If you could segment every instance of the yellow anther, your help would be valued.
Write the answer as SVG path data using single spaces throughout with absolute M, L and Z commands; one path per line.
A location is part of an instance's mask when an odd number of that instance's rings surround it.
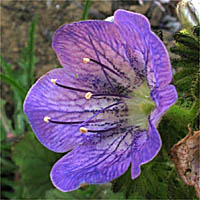
M 51 79 L 51 82 L 54 84 L 56 84 L 57 79 Z
M 44 122 L 48 123 L 51 118 L 47 116 L 44 117 Z
M 85 98 L 89 100 L 92 96 L 92 93 L 90 92 L 88 92 L 85 94 Z
M 85 64 L 89 62 L 91 60 L 88 58 L 83 58 L 83 61 Z
M 81 133 L 87 133 L 88 131 L 88 129 L 84 127 L 81 127 L 80 130 Z

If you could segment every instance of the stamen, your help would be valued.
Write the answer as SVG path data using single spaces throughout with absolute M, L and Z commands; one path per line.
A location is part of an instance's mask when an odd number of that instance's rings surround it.
M 83 61 L 85 64 L 89 62 L 91 60 L 88 58 L 83 58 Z
M 95 63 L 101 66 L 101 67 L 106 69 L 116 75 L 120 77 L 121 75 L 107 66 L 103 64 L 102 63 L 90 58 L 83 58 L 83 62 L 86 64 L 91 61 L 94 63 Z
M 131 98 L 125 95 L 111 94 L 96 93 L 92 91 L 84 90 L 86 89 L 75 88 L 67 86 L 62 85 L 58 83 L 57 84 L 57 79 L 51 79 L 51 82 L 56 85 L 63 88 L 76 91 L 87 93 L 85 94 L 85 98 L 88 100 L 91 99 L 92 96 L 96 97 L 100 96 L 99 97 L 103 96 L 102 97 L 106 96 L 105 97 L 107 96 L 110 97 L 128 98 Z
M 100 96 L 98 97 L 103 97 L 101 96 L 106 97 L 112 97 L 125 98 L 130 99 L 131 97 L 123 95 L 113 94 L 102 94 L 98 93 L 100 94 L 93 94 L 92 96 L 96 97 Z
M 45 116 L 43 120 L 45 121 L 43 122 L 49 123 L 49 121 L 51 118 L 47 116 Z
M 87 92 L 85 95 L 85 97 L 88 101 L 92 96 L 93 94 L 91 92 Z
M 49 123 L 62 124 L 75 125 L 79 125 L 84 123 L 86 121 L 76 121 L 72 122 L 60 121 L 51 120 L 51 118 L 47 116 L 43 118 L 45 119 L 43 120 L 47 123 L 51 122 Z M 102 122 L 102 120 L 91 120 L 87 122 L 87 124 L 90 123 L 95 123 Z
M 72 122 L 58 121 L 51 120 L 49 116 L 48 121 L 49 122 L 57 124 L 70 124 L 68 125 L 80 124 L 84 122 L 85 121 L 78 121 Z
M 55 85 L 57 80 L 58 79 L 51 79 L 51 82 Z
M 107 73 L 105 71 L 104 66 L 100 64 L 101 67 L 105 77 L 112 89 L 113 90 L 115 91 L 116 90 L 113 86 L 109 78 Z M 91 38 L 89 33 L 88 35 L 89 39 L 92 46 L 95 52 L 98 62 L 99 63 L 101 63 L 100 58 L 98 54 L 97 48 L 96 50 L 94 43 L 93 45 L 93 42 Z
M 113 130 L 115 130 L 119 127 L 117 126 L 111 128 L 100 130 L 86 130 L 89 132 L 105 132 Z
M 61 84 L 57 83 L 57 79 L 51 79 L 51 82 L 56 85 L 63 88 L 76 91 L 87 93 L 90 93 L 88 92 L 92 93 L 92 91 L 84 90 L 86 89 L 74 88 L 69 86 L 65 86 Z
M 88 131 L 88 129 L 84 127 L 80 127 L 80 132 L 83 133 L 87 133 Z
M 67 86 L 62 85 L 58 83 L 57 84 L 57 79 L 51 79 L 51 82 L 56 85 L 63 88 L 76 91 L 87 93 L 85 94 L 85 98 L 89 100 L 92 96 L 96 96 L 96 97 L 100 96 L 98 97 L 104 96 L 117 97 L 121 98 L 119 97 L 126 98 L 130 98 L 130 97 L 122 95 L 114 94 L 105 94 L 101 93 L 103 94 L 99 93 L 100 94 L 96 93 L 95 95 L 95 92 L 82 89 L 78 88 L 75 88 Z

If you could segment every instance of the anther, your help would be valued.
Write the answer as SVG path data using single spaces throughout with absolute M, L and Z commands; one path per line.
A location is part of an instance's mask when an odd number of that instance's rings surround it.
M 57 79 L 51 79 L 51 82 L 54 84 L 56 84 Z
M 47 116 L 45 116 L 43 120 L 44 120 L 44 122 L 48 123 L 51 118 Z
M 88 58 L 83 58 L 83 61 L 86 65 L 86 63 L 90 62 L 90 59 Z
M 80 127 L 80 132 L 83 133 L 87 133 L 88 131 L 88 129 L 84 127 Z
M 85 97 L 88 101 L 92 96 L 92 93 L 91 92 L 87 92 L 85 95 Z

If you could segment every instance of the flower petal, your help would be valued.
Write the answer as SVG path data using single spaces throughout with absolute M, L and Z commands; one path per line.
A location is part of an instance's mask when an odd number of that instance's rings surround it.
M 148 50 L 147 47 L 147 43 L 144 38 L 145 38 L 146 35 L 150 33 L 150 25 L 148 21 L 145 16 L 131 12 L 123 10 L 117 10 L 114 14 L 114 23 L 117 25 L 121 35 L 126 42 L 128 44 L 135 50 L 137 50 L 144 54 L 145 55 L 146 54 Z
M 106 88 L 104 83 L 105 79 L 104 77 L 94 77 L 87 78 L 87 75 L 80 77 L 75 76 L 73 73 L 68 73 L 63 69 L 55 69 L 40 78 L 30 90 L 26 98 L 24 105 L 24 111 L 34 131 L 40 142 L 52 151 L 61 152 L 65 152 L 71 149 L 75 146 L 82 143 L 85 137 L 79 130 L 81 126 L 85 126 L 86 128 L 94 130 L 108 129 L 120 123 L 120 115 L 124 113 L 123 104 L 118 104 L 119 98 L 107 97 L 102 97 L 87 99 L 85 97 L 86 92 L 81 92 L 60 87 L 52 83 L 50 79 L 57 79 L 57 82 L 62 85 L 72 87 L 78 89 L 84 89 L 85 91 L 89 91 L 93 90 L 100 93 L 105 92 Z M 68 124 L 47 123 L 44 121 L 44 117 L 50 117 L 52 121 L 69 122 Z M 91 124 L 81 123 L 94 116 Z M 81 122 L 76 124 L 70 124 L 70 122 Z M 101 112 L 105 107 L 109 108 L 101 113 Z
M 120 84 L 126 87 L 128 86 L 132 86 L 134 82 L 135 74 L 134 70 L 130 66 L 129 62 L 125 54 L 124 43 L 117 28 L 115 24 L 111 22 L 101 21 L 87 21 L 83 22 L 75 23 L 69 25 L 65 25 L 57 30 L 54 36 L 52 45 L 62 66 L 64 67 L 66 71 L 74 73 L 81 76 L 87 73 L 89 78 L 91 76 L 97 76 L 104 74 L 109 82 L 115 86 Z M 86 63 L 83 62 L 83 58 L 87 58 L 92 59 L 105 65 L 110 69 L 103 68 L 98 64 L 91 61 Z
M 151 94 L 151 98 L 153 99 L 156 104 L 156 108 L 155 109 L 151 114 L 150 119 L 152 123 L 156 126 L 157 126 L 160 120 L 163 115 L 176 101 L 178 97 L 177 94 L 175 87 L 173 85 L 169 85 L 164 88 L 160 89 L 159 88 L 152 90 Z
M 143 143 L 139 144 L 137 144 L 137 148 L 133 148 L 135 147 L 133 145 L 132 152 L 132 165 L 131 169 L 132 179 L 134 179 L 139 176 L 141 171 L 140 168 L 141 165 L 146 163 L 152 160 L 157 154 L 160 150 L 162 144 L 161 143 L 161 139 L 158 132 L 153 124 L 152 123 L 149 127 L 147 135 L 147 136 L 148 137 L 143 139 Z M 142 134 L 145 135 L 144 131 Z
M 130 155 L 132 139 L 131 129 L 117 135 L 115 134 L 111 136 L 104 138 L 99 135 L 98 141 L 93 145 L 89 144 L 85 144 L 73 150 L 58 161 L 54 166 L 51 172 L 51 179 L 54 185 L 60 190 L 64 192 L 74 190 L 79 188 L 80 184 L 86 183 L 87 184 L 98 184 L 108 182 L 116 178 L 124 173 L 128 168 L 131 160 Z
M 177 98 L 177 93 L 175 88 L 173 85 L 169 85 L 163 89 L 154 89 L 151 94 L 152 99 L 154 100 L 156 104 L 156 108 L 155 109 L 151 114 L 149 120 L 149 126 L 146 141 L 144 137 L 144 139 L 143 143 L 137 144 L 137 149 L 132 148 L 132 177 L 133 179 L 140 175 L 140 171 L 141 173 L 140 167 L 141 165 L 146 163 L 153 159 L 157 154 L 159 151 L 161 147 L 161 139 L 159 134 L 156 128 L 158 123 L 165 112 L 176 102 Z
M 165 47 L 158 37 L 153 33 L 152 33 L 147 36 L 147 37 L 149 49 L 148 55 L 147 70 L 149 85 L 151 85 L 153 87 L 157 86 L 155 87 L 163 88 L 169 84 L 171 82 L 172 78 L 172 73 L 171 66 L 169 58 L 168 53 Z
M 119 26 L 120 32 L 123 38 L 131 47 L 135 51 L 140 51 L 143 55 L 147 72 L 147 79 L 149 84 L 152 88 L 156 86 L 157 87 L 163 88 L 171 82 L 172 78 L 171 66 L 169 58 L 167 51 L 165 47 L 158 37 L 150 30 L 150 25 L 146 17 L 142 15 L 122 10 L 117 10 L 114 15 L 114 23 Z

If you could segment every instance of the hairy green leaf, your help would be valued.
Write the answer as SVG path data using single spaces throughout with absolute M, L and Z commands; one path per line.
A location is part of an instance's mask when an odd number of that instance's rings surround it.
M 19 171 L 21 175 L 21 180 L 23 183 L 24 188 L 23 191 L 23 198 L 32 198 L 30 199 L 39 198 L 44 198 L 45 196 L 45 192 L 50 189 L 54 187 L 53 186 L 50 180 L 50 176 L 49 176 L 51 168 L 58 158 L 60 158 L 62 154 L 60 154 L 50 151 L 40 144 L 39 142 L 32 133 L 27 133 L 21 141 L 15 146 L 14 151 L 13 158 L 16 164 L 19 168 Z
M 113 193 L 111 190 L 111 185 L 109 184 L 105 184 L 101 185 L 92 185 L 86 186 L 75 191 L 69 192 L 64 193 L 56 189 L 54 189 L 47 191 L 46 196 L 47 199 L 70 199 L 68 200 L 75 199 L 114 199 L 124 199 L 124 197 L 122 193 Z

